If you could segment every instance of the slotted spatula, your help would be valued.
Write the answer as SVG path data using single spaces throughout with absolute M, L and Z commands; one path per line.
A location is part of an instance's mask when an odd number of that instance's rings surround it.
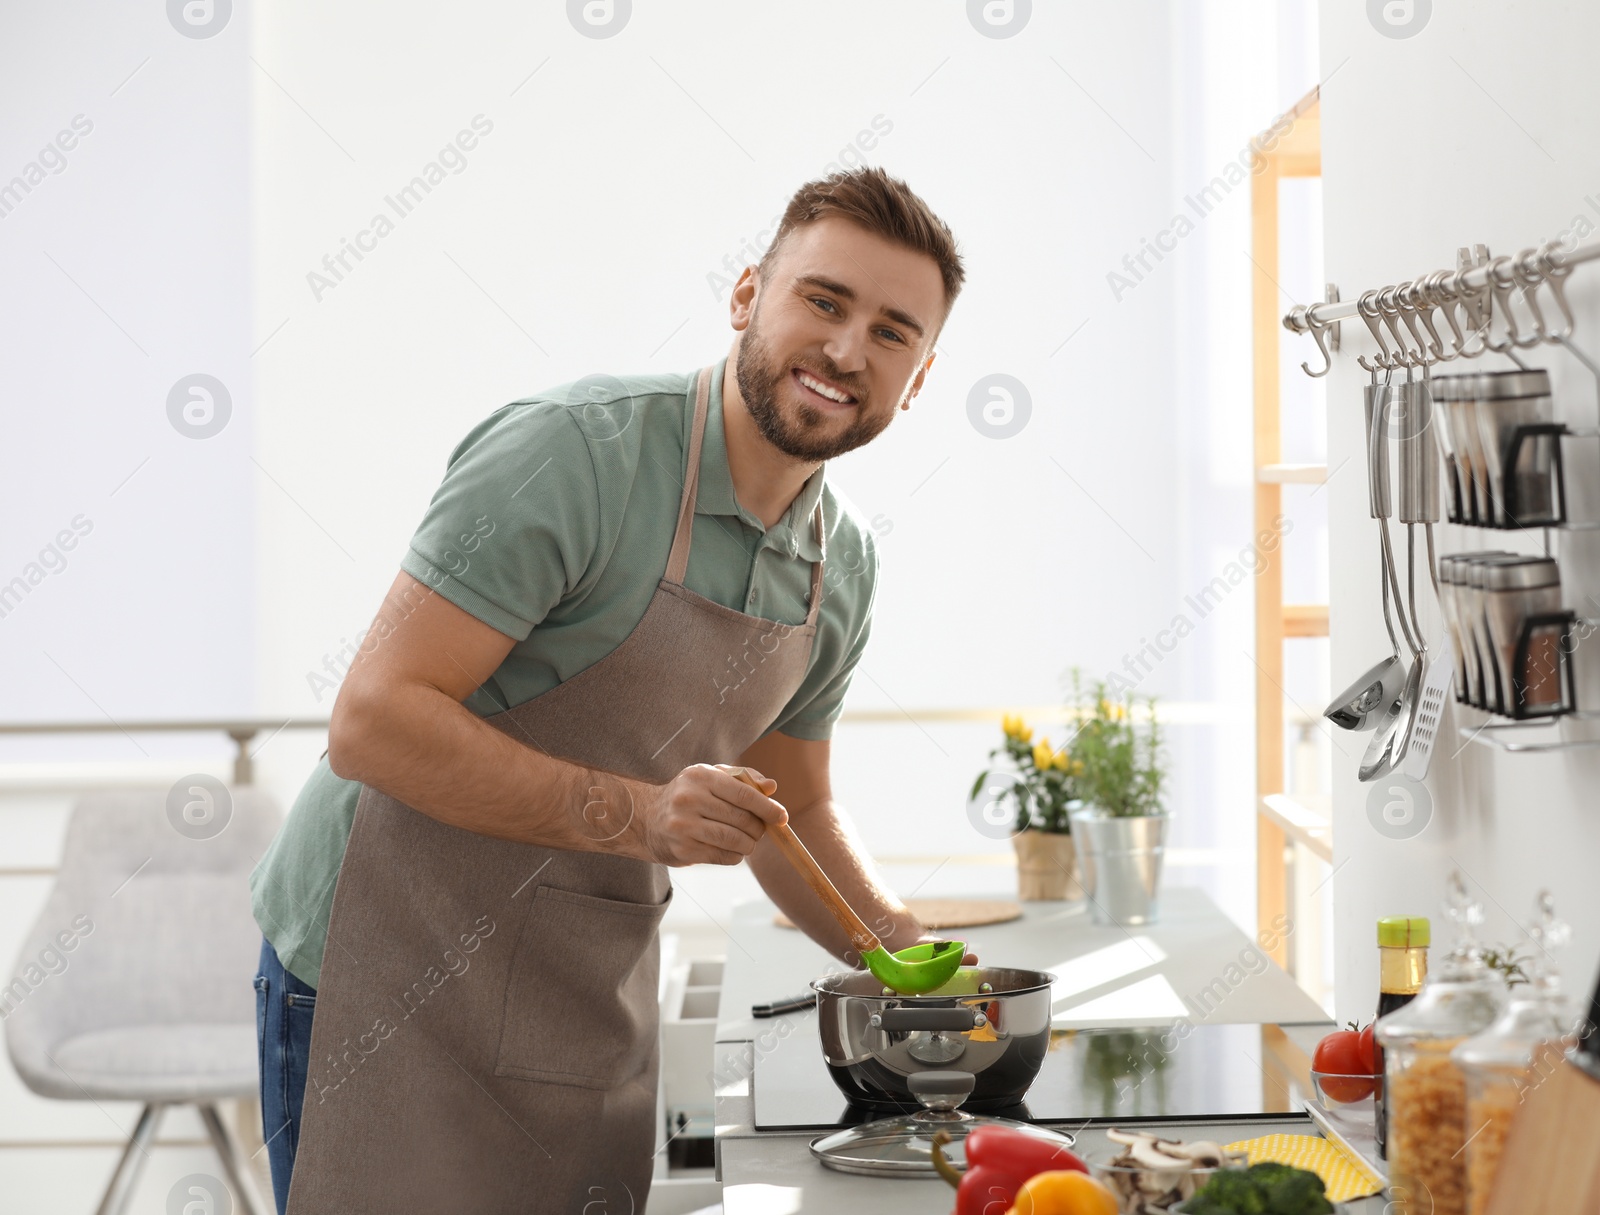
M 1418 383 L 1411 385 L 1414 391 L 1401 424 L 1400 449 L 1402 487 L 1399 517 L 1408 527 L 1408 578 L 1414 579 L 1414 566 L 1410 561 L 1410 533 L 1414 524 L 1421 523 L 1425 528 L 1428 570 L 1438 603 L 1437 567 L 1433 528 L 1439 517 L 1439 456 L 1433 422 L 1433 404 L 1427 375 Z M 1455 673 L 1455 658 L 1449 633 L 1441 621 L 1441 639 L 1435 647 L 1424 644 L 1422 660 L 1426 663 L 1410 735 L 1400 767 L 1401 774 L 1417 782 L 1426 779 Z M 1422 636 L 1421 620 L 1415 618 L 1414 591 L 1412 601 L 1413 625 L 1419 640 Z

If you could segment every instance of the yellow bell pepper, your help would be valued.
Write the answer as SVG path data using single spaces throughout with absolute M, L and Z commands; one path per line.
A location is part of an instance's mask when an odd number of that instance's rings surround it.
M 1108 1188 L 1085 1173 L 1077 1170 L 1054 1170 L 1037 1174 L 1027 1180 L 1019 1190 L 1007 1215 L 1118 1215 L 1120 1207 L 1117 1198 Z

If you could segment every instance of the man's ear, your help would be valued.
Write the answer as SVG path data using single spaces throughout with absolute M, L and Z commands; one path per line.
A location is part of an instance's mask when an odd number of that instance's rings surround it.
M 758 266 L 751 264 L 744 268 L 730 296 L 730 324 L 735 331 L 742 331 L 747 328 L 754 313 L 756 300 L 759 294 L 760 282 Z
M 908 397 L 901 407 L 904 410 L 909 410 L 911 401 L 922 388 L 927 372 L 931 367 L 937 352 L 935 351 L 930 353 L 919 369 L 912 383 Z

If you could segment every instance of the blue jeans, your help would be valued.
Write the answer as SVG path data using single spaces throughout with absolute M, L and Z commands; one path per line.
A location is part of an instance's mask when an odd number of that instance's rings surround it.
M 284 969 L 271 943 L 263 938 L 258 974 L 255 978 L 259 1073 L 263 1128 L 278 1215 L 284 1215 L 299 1134 L 302 1103 L 306 1083 L 316 991 Z

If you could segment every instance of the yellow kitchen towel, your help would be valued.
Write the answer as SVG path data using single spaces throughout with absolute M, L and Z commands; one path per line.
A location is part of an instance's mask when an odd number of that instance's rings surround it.
M 1227 1144 L 1227 1150 L 1245 1152 L 1250 1165 L 1267 1162 L 1281 1163 L 1314 1172 L 1323 1180 L 1328 1200 L 1342 1202 L 1377 1193 L 1382 1189 L 1382 1180 L 1365 1165 L 1332 1141 L 1315 1136 L 1278 1134 Z

